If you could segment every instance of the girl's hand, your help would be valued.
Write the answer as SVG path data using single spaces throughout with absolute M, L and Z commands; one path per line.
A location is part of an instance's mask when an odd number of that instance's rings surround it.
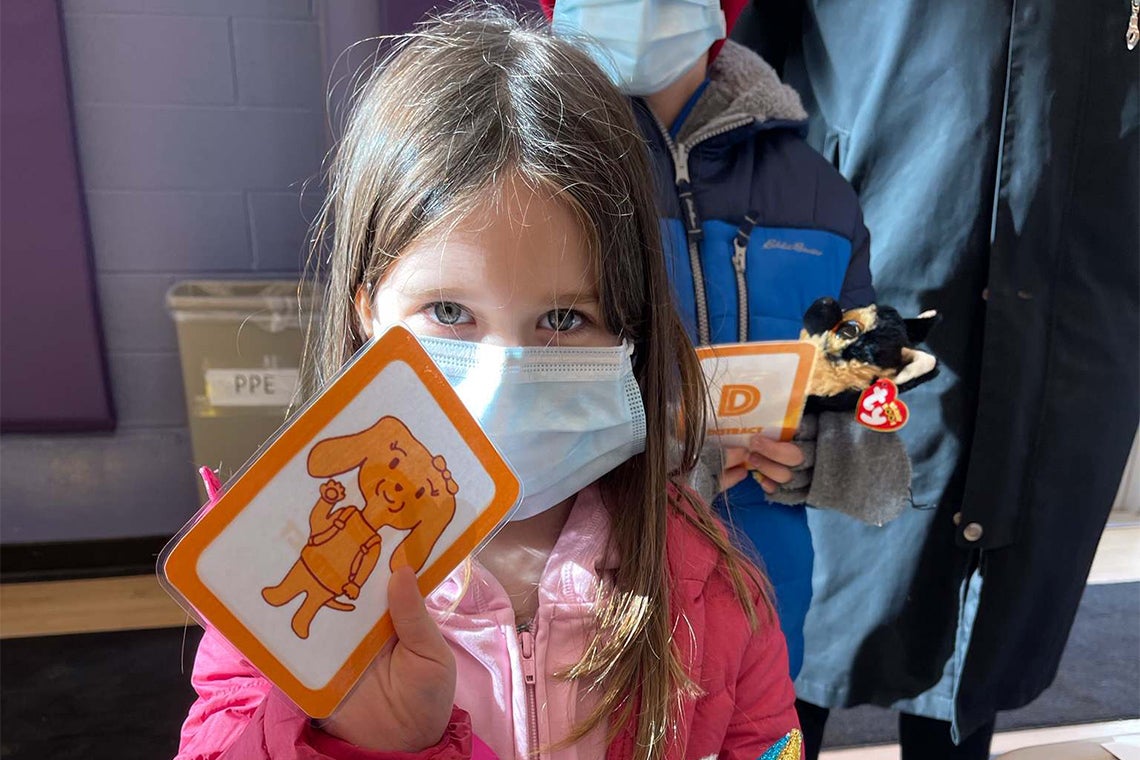
M 749 475 L 749 466 L 746 461 L 748 454 L 748 449 L 737 447 L 723 449 L 723 462 L 724 468 L 720 475 L 719 482 L 719 491 L 723 493 L 743 481 Z
M 762 475 L 761 485 L 766 493 L 774 493 L 779 485 L 789 482 L 793 476 L 791 468 L 801 465 L 804 461 L 803 451 L 794 443 L 776 441 L 760 435 L 754 435 L 750 441 L 744 462 L 747 470 L 751 470 Z
M 356 687 L 332 716 L 321 725 L 325 732 L 362 748 L 377 751 L 417 752 L 430 748 L 440 741 L 451 717 L 456 688 L 456 666 L 453 654 L 434 620 L 429 616 L 416 583 L 416 576 L 410 568 L 403 567 L 393 572 L 388 589 L 390 612 L 395 629 L 395 645 L 387 648 L 377 657 Z

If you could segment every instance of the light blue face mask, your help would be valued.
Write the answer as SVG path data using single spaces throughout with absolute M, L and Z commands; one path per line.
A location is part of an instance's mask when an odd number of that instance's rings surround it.
M 726 20 L 718 0 L 556 0 L 552 23 L 555 34 L 570 37 L 587 35 L 589 54 L 607 73 L 615 84 L 626 94 L 642 96 L 657 93 L 680 78 L 716 41 L 726 37 Z
M 644 406 L 631 363 L 632 345 L 607 348 L 532 347 L 510 348 L 431 337 L 419 337 L 421 344 L 440 368 L 465 405 L 522 481 L 523 499 L 510 520 L 527 519 L 557 505 L 645 449 L 646 426 Z

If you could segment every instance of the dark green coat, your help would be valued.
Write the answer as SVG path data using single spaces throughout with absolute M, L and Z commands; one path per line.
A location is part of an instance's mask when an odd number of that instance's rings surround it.
M 762 52 L 800 92 L 811 115 L 811 142 L 838 166 L 859 193 L 872 239 L 872 270 L 880 300 L 908 313 L 935 307 L 945 317 L 928 342 L 943 367 L 940 378 L 908 395 L 913 420 L 902 433 L 915 465 L 915 509 L 881 530 L 814 509 L 810 523 L 816 550 L 815 599 L 807 621 L 806 660 L 796 687 L 802 697 L 829 707 L 871 702 L 955 721 L 957 733 L 965 736 L 997 711 L 1019 707 L 1036 697 L 1053 678 L 1138 423 L 1140 138 L 1139 51 L 1125 50 L 1129 0 L 978 0 L 974 2 L 795 0 L 755 0 L 732 35 Z

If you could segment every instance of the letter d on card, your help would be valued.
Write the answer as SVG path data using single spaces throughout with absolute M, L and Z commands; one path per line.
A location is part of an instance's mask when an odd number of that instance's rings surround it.
M 758 433 L 777 440 L 790 440 L 800 424 L 814 360 L 815 347 L 802 341 L 771 341 L 701 347 L 696 350 L 709 386 L 708 421 L 707 437 L 723 446 L 745 446 L 750 438 Z
M 366 345 L 323 393 L 283 427 L 280 432 L 165 549 L 159 563 L 168 591 L 201 620 L 214 627 L 252 663 L 311 717 L 326 717 L 334 711 L 393 633 L 387 598 L 387 581 L 395 568 L 408 565 L 416 571 L 422 593 L 429 593 L 488 537 L 517 503 L 520 483 L 410 331 L 397 326 Z
M 761 400 L 761 394 L 759 389 L 751 385 L 727 384 L 720 389 L 720 402 L 718 406 L 718 416 L 722 417 L 739 416 L 752 411 L 758 406 Z

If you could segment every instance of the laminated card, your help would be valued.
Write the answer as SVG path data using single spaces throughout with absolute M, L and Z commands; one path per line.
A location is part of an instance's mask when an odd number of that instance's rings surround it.
M 421 591 L 428 594 L 493 532 L 518 501 L 520 483 L 411 333 L 396 326 L 368 345 L 318 398 L 286 424 L 278 435 L 166 549 L 159 565 L 170 591 L 200 618 L 219 632 L 311 717 L 326 717 L 341 702 L 393 633 L 387 602 L 387 585 L 392 569 L 406 565 L 416 570 Z
M 783 441 L 791 440 L 800 423 L 807 396 L 816 347 L 806 342 L 796 341 L 767 341 L 761 342 L 706 346 L 696 349 L 709 387 L 707 437 L 725 447 L 746 446 L 749 439 L 756 434 Z

